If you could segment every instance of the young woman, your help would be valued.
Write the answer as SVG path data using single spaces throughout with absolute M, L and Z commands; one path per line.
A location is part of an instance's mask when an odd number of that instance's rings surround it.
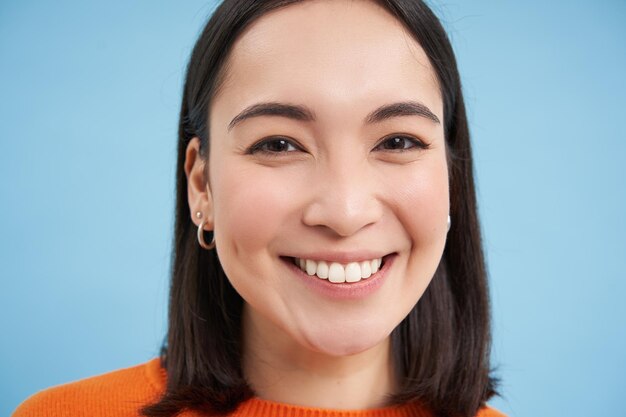
M 23 403 L 14 416 L 47 415 L 159 416 L 190 415 L 343 416 L 500 416 L 484 403 L 496 392 L 489 365 L 490 334 L 488 292 L 476 208 L 469 134 L 455 58 L 445 32 L 429 8 L 418 0 L 266 0 L 226 0 L 215 12 L 197 42 L 188 67 L 180 117 L 175 240 L 167 342 L 160 357 L 148 363 L 44 391 Z

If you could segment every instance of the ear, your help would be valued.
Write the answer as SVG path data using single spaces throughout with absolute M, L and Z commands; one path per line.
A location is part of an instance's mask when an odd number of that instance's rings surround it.
M 199 225 L 202 220 L 206 220 L 205 230 L 213 230 L 213 203 L 208 180 L 204 174 L 207 161 L 200 156 L 200 139 L 197 137 L 193 137 L 187 146 L 186 150 L 184 168 L 187 179 L 188 203 L 190 210 L 190 215 L 194 224 Z M 195 214 L 200 211 L 203 217 L 199 218 Z

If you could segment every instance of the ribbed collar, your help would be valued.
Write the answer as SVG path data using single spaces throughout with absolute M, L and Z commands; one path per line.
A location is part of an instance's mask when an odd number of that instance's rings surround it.
M 415 404 L 406 404 L 375 409 L 359 410 L 339 410 L 316 408 L 274 402 L 255 397 L 243 402 L 233 414 L 232 412 L 232 417 L 249 417 L 253 416 L 272 417 L 432 417 L 432 414 L 425 411 Z M 155 358 L 146 363 L 146 370 L 147 376 L 151 384 L 159 394 L 165 390 L 166 382 L 166 371 L 160 365 L 160 358 Z M 184 413 L 183 415 L 188 416 L 197 415 L 190 413 Z
M 233 413 L 233 417 L 253 416 L 298 417 L 432 417 L 432 415 L 424 411 L 414 404 L 406 404 L 399 406 L 362 410 L 338 410 L 307 407 L 273 402 L 255 397 L 241 404 L 239 408 Z

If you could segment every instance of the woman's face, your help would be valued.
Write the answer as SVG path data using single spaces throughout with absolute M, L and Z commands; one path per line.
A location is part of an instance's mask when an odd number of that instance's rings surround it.
M 210 107 L 210 154 L 208 162 L 209 188 L 206 206 L 213 221 L 219 259 L 232 285 L 245 300 L 246 314 L 264 327 L 306 349 L 332 355 L 346 355 L 363 351 L 381 343 L 409 312 L 427 288 L 443 253 L 449 207 L 448 178 L 443 128 L 443 106 L 435 74 L 422 48 L 387 11 L 371 2 L 313 0 L 281 9 L 262 16 L 237 40 L 229 57 L 225 81 Z M 376 260 L 382 258 L 382 267 L 376 272 Z

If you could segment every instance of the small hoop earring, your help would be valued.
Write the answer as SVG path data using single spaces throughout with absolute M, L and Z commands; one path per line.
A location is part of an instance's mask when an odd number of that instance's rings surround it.
M 215 242 L 215 237 L 213 232 L 213 238 L 210 244 L 207 244 L 204 239 L 204 231 L 203 227 L 208 222 L 205 220 L 203 220 L 198 227 L 197 236 L 199 243 L 200 246 L 205 249 L 208 250 L 214 249 L 216 245 Z
M 451 226 L 451 219 L 450 215 L 448 215 L 447 220 L 447 231 L 449 231 Z

